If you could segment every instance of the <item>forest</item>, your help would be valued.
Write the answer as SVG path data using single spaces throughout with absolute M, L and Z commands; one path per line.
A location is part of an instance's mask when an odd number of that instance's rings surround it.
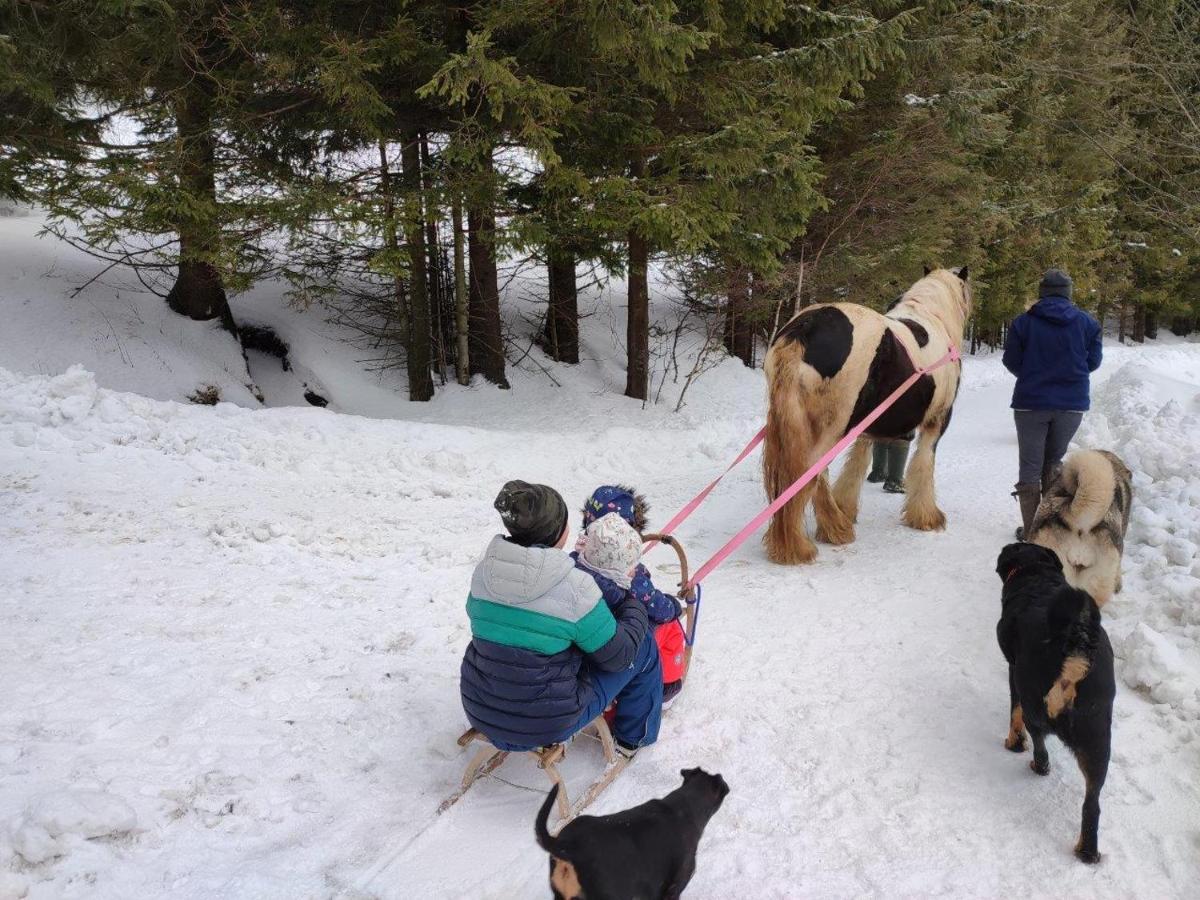
M 514 261 L 544 269 L 547 288 L 536 329 L 542 351 L 560 364 L 579 362 L 579 287 L 589 279 L 624 278 L 626 396 L 650 398 L 650 268 L 662 266 L 689 307 L 688 326 L 752 367 L 776 330 L 804 305 L 844 298 L 883 309 L 930 265 L 969 265 L 977 296 L 969 350 L 1000 344 L 1007 323 L 1033 299 L 1039 273 L 1052 264 L 1073 274 L 1077 301 L 1123 341 L 1192 331 L 1200 314 L 1200 0 L 995 0 L 991 2 L 884 0 L 462 0 L 0 0 L 0 195 L 47 211 L 50 231 L 97 257 L 97 266 L 128 266 L 180 316 L 220 322 L 238 334 L 227 298 L 265 280 L 281 280 L 297 305 L 321 304 L 373 341 L 390 365 L 406 371 L 410 400 L 429 400 L 439 385 L 479 377 L 503 387 L 515 346 L 502 321 L 502 265 Z

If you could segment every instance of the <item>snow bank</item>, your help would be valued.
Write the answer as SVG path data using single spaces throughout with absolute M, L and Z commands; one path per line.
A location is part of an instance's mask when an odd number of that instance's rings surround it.
M 1124 588 L 1105 609 L 1105 618 L 1118 660 L 1118 673 L 1128 686 L 1145 692 L 1166 716 L 1168 726 L 1181 740 L 1200 740 L 1200 514 L 1200 482 L 1196 473 L 1197 451 L 1200 446 L 1200 367 L 1195 353 L 1175 348 L 1125 363 L 1094 392 L 1093 410 L 1077 434 L 1079 446 L 1113 450 L 1134 472 L 1134 498 L 1124 560 Z
M 246 365 L 238 342 L 216 322 L 196 322 L 170 311 L 163 299 L 148 292 L 132 273 L 119 267 L 102 274 L 105 264 L 49 236 L 38 238 L 45 219 L 39 214 L 0 219 L 0 352 L 0 366 L 24 373 L 50 375 L 62 373 L 72 365 L 81 364 L 106 387 L 182 402 L 204 387 L 216 387 L 222 400 L 250 407 L 261 405 L 248 385 Z

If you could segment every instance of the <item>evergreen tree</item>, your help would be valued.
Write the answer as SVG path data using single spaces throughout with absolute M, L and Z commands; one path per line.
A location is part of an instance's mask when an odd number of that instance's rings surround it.
M 59 68 L 63 79 L 56 94 L 36 92 L 44 114 L 51 108 L 63 133 L 83 134 L 91 124 L 94 137 L 82 144 L 43 141 L 20 148 L 21 188 L 50 211 L 58 232 L 103 258 L 133 264 L 145 273 L 177 271 L 166 297 L 171 309 L 198 320 L 220 318 L 232 329 L 225 290 L 242 288 L 270 268 L 270 256 L 261 236 L 287 221 L 274 185 L 292 147 L 282 136 L 281 124 L 299 122 L 307 99 L 289 40 L 297 35 L 296 11 L 283 1 L 261 0 L 252 4 L 203 0 L 150 3 L 124 0 L 102 3 L 63 0 L 55 3 L 18 3 L 10 14 L 9 58 L 36 83 L 38 67 L 53 69 L 45 49 L 66 45 L 72 58 Z M 115 126 L 97 134 L 94 125 Z

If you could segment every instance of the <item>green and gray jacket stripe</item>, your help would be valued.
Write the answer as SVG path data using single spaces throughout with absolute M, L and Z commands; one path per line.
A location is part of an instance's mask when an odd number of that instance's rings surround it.
M 573 644 L 587 653 L 595 652 L 615 637 L 617 625 L 594 580 L 574 567 L 573 561 L 562 551 L 545 548 L 525 548 L 495 536 L 473 576 L 467 606 L 473 636 L 495 643 L 549 655 L 564 651 Z
M 590 611 L 574 622 L 549 614 L 479 598 L 471 594 L 468 599 L 467 608 L 474 636 L 494 643 L 526 649 L 549 655 L 561 652 L 573 644 L 590 653 L 598 649 L 614 637 L 616 629 L 615 620 L 602 599 L 596 602 Z

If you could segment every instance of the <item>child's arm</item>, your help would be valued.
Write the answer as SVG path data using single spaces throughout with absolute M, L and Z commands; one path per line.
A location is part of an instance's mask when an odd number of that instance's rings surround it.
M 650 623 L 657 625 L 672 621 L 680 617 L 683 611 L 682 604 L 674 597 L 655 588 L 648 571 L 644 565 L 639 564 L 634 574 L 631 585 L 631 594 L 646 606 Z

